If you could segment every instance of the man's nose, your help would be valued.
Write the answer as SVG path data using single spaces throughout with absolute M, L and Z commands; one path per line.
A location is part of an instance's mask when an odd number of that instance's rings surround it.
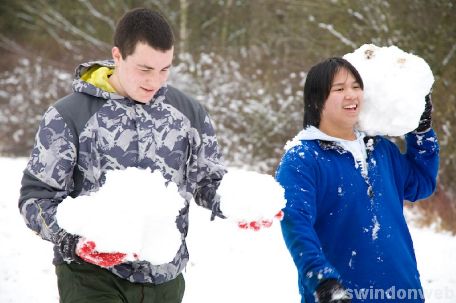
M 156 89 L 160 86 L 160 77 L 155 72 L 148 77 L 147 78 L 146 82 L 149 87 L 149 88 Z
M 345 90 L 345 98 L 350 100 L 355 98 L 356 94 L 355 90 L 351 88 L 349 88 Z

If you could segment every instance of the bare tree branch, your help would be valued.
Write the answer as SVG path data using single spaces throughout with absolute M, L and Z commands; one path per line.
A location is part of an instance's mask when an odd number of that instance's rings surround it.
M 333 25 L 329 24 L 322 23 L 318 23 L 318 26 L 321 28 L 328 30 L 329 32 L 330 33 L 336 37 L 343 43 L 355 49 L 357 48 L 357 47 L 356 43 L 355 43 L 346 37 L 336 30 L 334 29 Z
M 453 57 L 456 51 L 456 42 L 452 47 L 449 52 L 445 57 L 442 62 L 442 65 L 445 66 L 448 64 Z
M 180 52 L 186 52 L 187 50 L 187 45 L 186 47 L 188 34 L 187 31 L 187 24 L 188 10 L 189 4 L 188 0 L 180 0 L 180 28 L 179 26 L 180 32 L 180 37 L 179 41 L 180 45 Z
M 64 39 L 59 40 L 57 39 L 61 39 L 55 30 L 61 30 L 65 32 L 81 38 L 97 48 L 104 51 L 110 47 L 107 43 L 101 40 L 96 38 L 90 34 L 83 31 L 69 22 L 64 16 L 54 9 L 48 6 L 44 7 L 48 10 L 42 9 L 37 9 L 27 4 L 22 7 L 30 16 L 34 16 L 40 20 L 44 21 L 45 25 L 43 27 L 60 45 Z M 68 45 L 62 45 L 66 48 L 68 48 Z
M 52 18 L 57 21 L 60 22 L 60 25 L 63 25 L 66 31 L 71 33 L 82 38 L 101 50 L 104 50 L 109 49 L 110 45 L 102 40 L 98 39 L 91 35 L 81 30 L 77 27 L 72 24 L 63 16 L 58 12 L 53 9 L 48 12 L 52 15 L 48 16 Z M 47 22 L 52 22 L 49 18 Z M 44 14 L 43 19 L 45 15 Z
M 20 54 L 18 55 L 24 56 L 28 53 L 24 47 L 17 43 L 13 40 L 10 39 L 3 34 L 0 33 L 0 48 L 2 48 L 10 52 Z
M 94 17 L 107 23 L 109 27 L 113 30 L 115 30 L 115 24 L 112 18 L 108 17 L 100 12 L 94 7 L 90 1 L 86 0 L 79 0 L 79 2 L 85 5 L 89 13 L 93 15 Z

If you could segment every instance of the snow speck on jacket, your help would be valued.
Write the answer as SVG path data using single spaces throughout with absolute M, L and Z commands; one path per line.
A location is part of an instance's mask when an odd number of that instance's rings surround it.
M 304 303 L 315 302 L 315 289 L 322 280 L 330 278 L 340 279 L 353 296 L 353 302 L 369 302 L 356 297 L 356 292 L 363 289 L 381 289 L 385 291 L 391 288 L 409 290 L 422 291 L 411 237 L 403 213 L 404 200 L 414 201 L 428 197 L 435 189 L 439 158 L 439 147 L 433 129 L 421 135 L 411 133 L 406 136 L 407 150 L 405 154 L 401 153 L 395 144 L 382 137 L 364 137 L 368 175 L 362 174 L 362 167 L 354 165 L 353 153 L 344 149 L 340 143 L 316 137 L 312 138 L 306 135 L 307 128 L 289 145 L 277 170 L 276 178 L 284 188 L 287 201 L 281 226 L 285 242 L 297 267 L 299 275 L 299 287 Z M 419 298 L 400 302 L 425 302 L 418 295 Z M 374 302 L 392 302 L 386 299 Z

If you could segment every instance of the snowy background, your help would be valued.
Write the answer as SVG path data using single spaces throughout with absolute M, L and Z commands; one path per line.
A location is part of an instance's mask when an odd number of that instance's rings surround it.
M 183 303 L 204 302 L 299 302 L 296 278 L 296 270 L 282 240 L 279 225 L 275 221 L 270 228 L 257 231 L 239 229 L 234 221 L 224 220 L 209 221 L 210 212 L 193 204 L 190 210 L 190 230 L 188 238 L 190 261 L 184 274 L 186 281 L 186 291 Z M 0 158 L 0 166 L 2 170 L 0 176 L 3 192 L 0 198 L 0 244 L 0 302 L 5 303 L 11 302 L 58 303 L 58 296 L 54 268 L 51 263 L 53 253 L 51 244 L 42 240 L 26 227 L 17 207 L 22 171 L 26 164 L 26 159 Z M 456 238 L 447 234 L 436 232 L 428 228 L 420 228 L 414 225 L 412 215 L 407 212 L 427 303 L 456 303 L 456 259 L 453 255 L 456 251 Z M 262 177 L 251 181 L 256 186 L 264 186 Z M 237 187 L 236 178 L 231 178 L 232 186 Z M 231 172 L 243 174 L 239 169 Z
M 47 107 L 69 92 L 74 69 L 80 62 L 110 57 L 114 22 L 127 10 L 137 5 L 158 9 L 167 15 L 176 35 L 176 59 L 173 65 L 173 84 L 198 99 L 208 110 L 214 122 L 225 159 L 231 166 L 244 167 L 260 172 L 272 173 L 283 152 L 285 142 L 299 131 L 302 125 L 302 89 L 306 73 L 313 64 L 331 56 L 348 54 L 367 42 L 382 46 L 396 45 L 406 52 L 418 55 L 428 62 L 436 79 L 433 87 L 434 113 L 434 126 L 440 139 L 441 151 L 438 191 L 430 203 L 422 203 L 419 207 L 427 221 L 439 223 L 440 227 L 456 233 L 456 144 L 454 131 L 456 123 L 456 22 L 456 0 L 425 1 L 421 0 L 387 1 L 323 0 L 278 1 L 274 0 L 250 1 L 194 1 L 188 0 L 134 1 L 112 0 L 57 1 L 1 0 L 0 5 L 0 121 L 0 155 L 5 156 L 28 156 L 33 144 L 38 123 Z

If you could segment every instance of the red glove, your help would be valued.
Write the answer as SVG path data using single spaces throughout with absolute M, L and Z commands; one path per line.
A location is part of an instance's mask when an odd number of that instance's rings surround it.
M 268 228 L 272 225 L 273 221 L 271 220 L 261 220 L 257 221 L 253 221 L 249 222 L 242 221 L 238 223 L 239 228 L 244 229 L 254 229 L 252 230 L 257 231 L 259 230 L 263 227 Z M 284 215 L 283 211 L 280 211 L 273 217 L 278 220 L 282 220 Z
M 122 263 L 126 261 L 127 254 L 118 252 L 114 253 L 107 253 L 99 252 L 95 250 L 96 244 L 92 241 L 88 241 L 81 239 L 77 246 L 76 250 L 76 254 L 82 259 L 87 262 L 97 265 L 101 267 L 111 267 Z

